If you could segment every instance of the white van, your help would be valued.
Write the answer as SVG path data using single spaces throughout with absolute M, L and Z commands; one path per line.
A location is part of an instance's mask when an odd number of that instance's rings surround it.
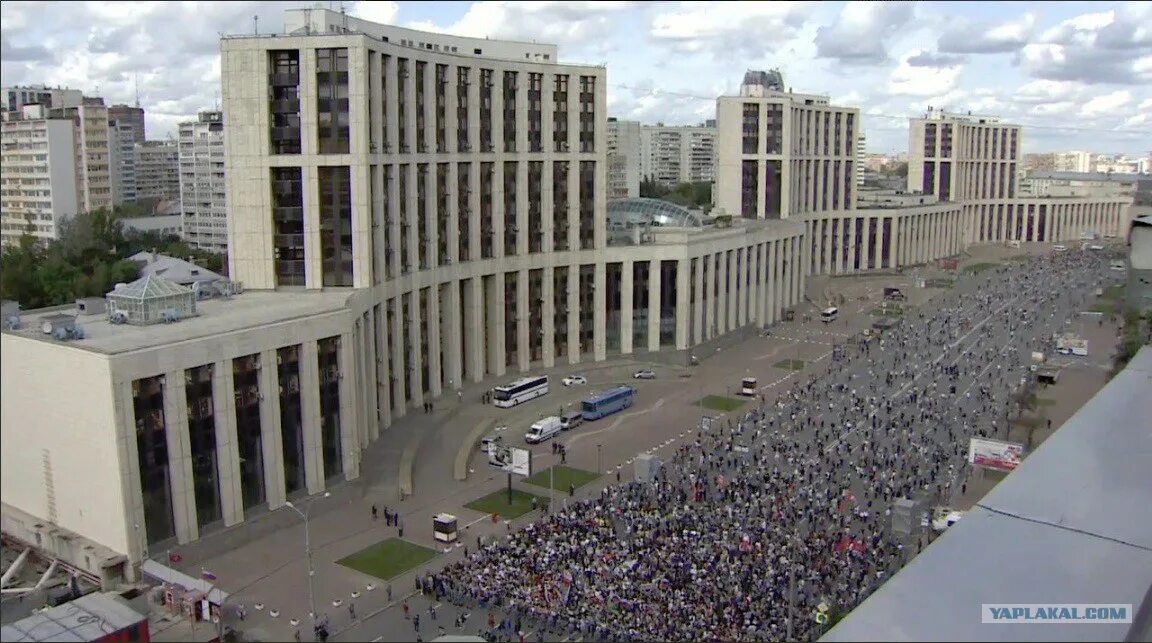
M 829 307 L 821 312 L 820 317 L 822 322 L 827 323 L 834 321 L 838 318 L 839 310 L 835 307 Z
M 565 431 L 569 430 L 583 423 L 584 419 L 582 411 L 570 411 L 561 416 L 561 429 Z
M 550 416 L 542 419 L 531 425 L 530 429 L 525 435 L 525 440 L 530 444 L 536 444 L 548 440 L 561 432 L 561 419 L 556 416 Z
M 1067 250 L 1067 246 L 1060 244 L 1054 246 L 1054 250 L 1057 252 L 1062 252 Z

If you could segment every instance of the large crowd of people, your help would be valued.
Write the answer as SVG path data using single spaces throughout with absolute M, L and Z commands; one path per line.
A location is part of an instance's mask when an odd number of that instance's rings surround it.
M 1051 352 L 1053 338 L 1097 287 L 1110 280 L 1104 253 L 1067 251 L 968 277 L 933 301 L 931 310 L 907 313 L 901 324 L 877 337 L 860 337 L 845 344 L 821 375 L 796 384 L 776 400 L 757 400 L 759 406 L 739 416 L 701 423 L 650 481 L 611 485 L 595 497 L 573 503 L 471 554 L 431 578 L 437 594 L 455 603 L 510 614 L 505 638 L 515 640 L 524 620 L 538 631 L 582 635 L 585 640 L 811 640 L 827 626 L 815 615 L 845 613 L 869 595 L 923 545 L 921 537 L 894 534 L 891 513 L 895 500 L 911 497 L 929 505 L 947 502 L 964 483 L 969 437 L 1006 438 L 1013 393 L 1027 377 L 1030 351 Z

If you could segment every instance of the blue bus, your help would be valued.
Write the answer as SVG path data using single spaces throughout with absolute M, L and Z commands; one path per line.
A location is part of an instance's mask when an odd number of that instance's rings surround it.
M 582 402 L 582 415 L 587 420 L 595 420 L 632 406 L 635 390 L 629 386 L 619 386 L 601 392 L 587 399 Z

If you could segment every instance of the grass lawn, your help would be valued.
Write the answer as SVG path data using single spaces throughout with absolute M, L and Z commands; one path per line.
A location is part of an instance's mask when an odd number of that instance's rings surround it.
M 926 280 L 925 285 L 930 288 L 938 288 L 945 289 L 953 287 L 955 280 L 943 278 L 934 278 Z
M 488 514 L 496 513 L 503 519 L 514 519 L 532 510 L 532 499 L 537 497 L 540 507 L 547 505 L 549 499 L 545 496 L 540 496 L 515 489 L 512 490 L 512 503 L 508 504 L 508 493 L 505 487 L 498 491 L 477 499 L 465 505 L 467 508 Z
M 885 317 L 899 317 L 903 315 L 904 311 L 902 307 L 893 305 L 873 309 L 870 314 L 874 316 Z
M 1124 290 L 1124 286 L 1120 285 L 1114 285 L 1116 286 L 1111 286 L 1105 289 L 1103 293 L 1102 298 L 1107 300 L 1114 301 L 1121 299 L 1123 296 Z
M 596 479 L 600 476 L 594 472 L 568 467 L 561 464 L 536 473 L 523 481 L 528 484 L 548 488 L 551 480 L 553 489 L 567 491 L 571 484 L 578 488 Z
M 436 557 L 439 552 L 398 538 L 390 538 L 337 561 L 342 565 L 381 579 L 389 580 Z
M 964 272 L 970 274 L 977 274 L 986 270 L 998 267 L 999 264 L 984 262 L 973 264 L 966 266 L 963 270 Z
M 804 360 L 794 359 L 784 359 L 773 364 L 773 367 L 786 370 L 792 370 L 797 371 L 803 369 L 805 364 Z
M 1087 309 L 1091 312 L 1095 312 L 1105 314 L 1114 314 L 1116 307 L 1116 303 L 1109 301 L 1101 301 L 1094 304 Z
M 697 401 L 695 405 L 714 410 L 728 412 L 736 409 L 744 404 L 746 400 L 735 398 L 716 395 L 708 395 Z M 792 360 L 799 362 L 802 368 L 803 363 L 798 360 Z

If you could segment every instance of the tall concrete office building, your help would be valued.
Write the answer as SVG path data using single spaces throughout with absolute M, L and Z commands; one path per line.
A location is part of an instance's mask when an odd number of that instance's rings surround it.
M 640 198 L 607 201 L 606 69 L 560 62 L 556 46 L 457 37 L 376 24 L 322 9 L 287 10 L 283 35 L 229 36 L 221 42 L 230 282 L 189 275 L 196 292 L 156 274 L 107 294 L 108 314 L 94 314 L 86 303 L 72 320 L 59 310 L 25 311 L 22 326 L 1 332 L 0 441 L 22 449 L 0 449 L 0 519 L 8 538 L 42 550 L 101 580 L 134 576 L 141 560 L 359 476 L 363 450 L 410 410 L 472 382 L 491 382 L 640 354 L 643 359 L 680 364 L 769 326 L 802 301 L 808 275 L 897 268 L 953 254 L 964 244 L 961 202 L 906 203 L 857 210 L 850 164 L 855 154 L 855 111 L 791 94 L 722 98 L 717 128 L 736 149 L 719 152 L 735 170 L 717 177 L 734 219 L 718 225 L 672 203 Z M 1093 201 L 1114 232 L 1123 226 L 1125 200 Z M 67 332 L 69 322 L 81 322 L 83 338 Z M 61 332 L 45 336 L 43 323 Z
M 860 123 L 858 108 L 830 106 L 828 96 L 797 94 L 781 89 L 782 81 L 770 83 L 755 72 L 748 72 L 738 96 L 721 96 L 717 102 L 717 206 L 730 214 L 746 218 L 777 219 L 803 213 L 852 209 L 856 198 L 854 167 Z
M 223 114 L 218 111 L 207 111 L 199 113 L 197 121 L 179 123 L 179 180 L 183 238 L 189 245 L 216 252 L 224 252 L 227 248 L 227 224 Z
M 0 244 L 7 246 L 15 244 L 25 233 L 42 240 L 57 239 L 61 222 L 76 214 L 78 206 L 76 175 L 75 134 L 71 119 L 53 116 L 47 107 L 33 102 L 13 111 L 4 110 L 0 140 Z

